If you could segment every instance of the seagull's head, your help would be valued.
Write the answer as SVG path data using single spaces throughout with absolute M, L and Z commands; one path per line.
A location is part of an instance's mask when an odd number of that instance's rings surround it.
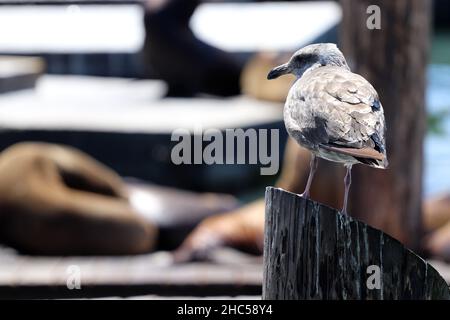
M 269 80 L 277 78 L 282 75 L 287 74 L 292 74 L 299 78 L 306 72 L 322 66 L 337 66 L 349 69 L 344 56 L 335 44 L 331 43 L 321 43 L 317 44 L 313 44 L 306 46 L 294 53 L 288 62 L 272 69 L 267 76 Z

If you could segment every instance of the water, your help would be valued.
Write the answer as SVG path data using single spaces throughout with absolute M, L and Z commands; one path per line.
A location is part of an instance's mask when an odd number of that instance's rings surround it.
M 425 196 L 443 192 L 450 192 L 450 65 L 440 64 L 431 64 L 428 69 L 428 83 L 426 96 L 427 110 L 432 115 L 436 115 L 440 118 L 439 127 L 443 131 L 438 134 L 430 132 L 426 136 L 424 149 L 425 153 L 424 182 L 424 192 Z

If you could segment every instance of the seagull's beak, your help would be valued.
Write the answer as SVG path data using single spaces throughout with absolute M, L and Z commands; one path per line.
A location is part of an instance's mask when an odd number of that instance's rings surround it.
M 288 63 L 284 63 L 286 64 L 283 64 L 274 68 L 268 73 L 267 78 L 269 80 L 277 78 L 282 75 L 284 75 L 288 73 L 290 73 L 290 68 Z

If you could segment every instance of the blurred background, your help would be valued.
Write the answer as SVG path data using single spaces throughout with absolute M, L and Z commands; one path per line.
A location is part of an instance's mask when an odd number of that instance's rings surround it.
M 309 153 L 288 139 L 282 119 L 283 104 L 293 78 L 266 81 L 268 70 L 288 60 L 294 51 L 312 42 L 334 42 L 343 50 L 352 69 L 366 77 L 379 92 L 388 123 L 388 154 L 392 168 L 386 172 L 357 170 L 350 208 L 350 214 L 388 233 L 425 256 L 450 282 L 450 153 L 450 4 L 445 0 L 356 1 L 285 1 L 111 0 L 3 0 L 0 7 L 0 297 L 137 297 L 141 298 L 226 296 L 259 298 L 261 293 L 265 186 L 276 185 L 301 194 L 309 171 Z M 174 164 L 171 158 L 173 130 L 183 128 L 194 134 L 196 129 L 279 129 L 279 175 L 260 175 L 261 164 L 236 164 L 236 155 L 229 159 L 232 164 Z M 338 208 L 342 197 L 344 172 L 340 166 L 323 162 L 312 191 L 312 198 Z M 372 2 L 381 8 L 381 30 L 367 30 L 367 8 Z M 77 270 L 82 289 L 69 289 L 73 270 Z M 378 195 L 367 200 L 365 194 Z

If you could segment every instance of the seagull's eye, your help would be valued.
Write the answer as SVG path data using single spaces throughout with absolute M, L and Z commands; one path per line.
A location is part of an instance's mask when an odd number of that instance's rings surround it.
M 314 57 L 310 54 L 303 54 L 296 56 L 296 60 L 295 62 L 299 65 L 303 65 L 308 64 L 312 62 Z

